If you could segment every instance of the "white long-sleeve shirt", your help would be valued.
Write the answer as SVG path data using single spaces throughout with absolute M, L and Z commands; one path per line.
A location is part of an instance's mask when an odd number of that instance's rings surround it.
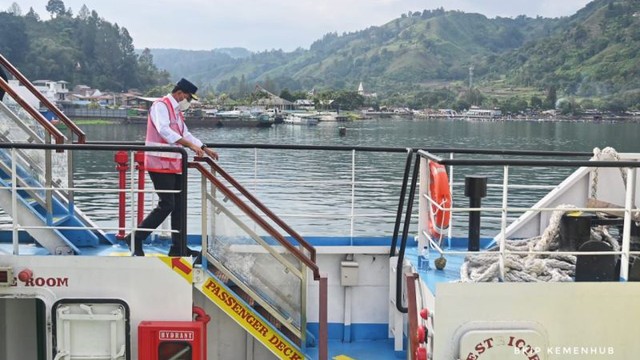
M 181 124 L 184 126 L 182 135 L 174 131 L 170 126 L 170 118 L 169 111 L 165 103 L 159 102 L 155 102 L 149 110 L 152 121 L 158 132 L 167 142 L 172 144 L 177 142 L 180 138 L 184 138 L 199 147 L 203 145 L 201 141 L 192 135 L 185 124 Z M 166 96 L 169 98 L 177 117 L 180 112 L 179 104 L 170 93 Z

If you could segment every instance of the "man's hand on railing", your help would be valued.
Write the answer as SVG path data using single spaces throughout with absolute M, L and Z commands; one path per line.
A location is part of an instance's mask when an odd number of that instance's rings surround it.
M 217 152 L 212 149 L 207 147 L 203 147 L 204 152 L 210 157 L 215 160 L 218 160 L 219 157 Z
M 214 159 L 213 157 L 203 156 L 196 156 L 198 155 L 194 156 L 193 161 L 198 162 L 202 162 L 210 164 L 214 164 L 213 160 L 215 160 L 218 158 Z M 217 156 L 217 153 L 216 154 Z

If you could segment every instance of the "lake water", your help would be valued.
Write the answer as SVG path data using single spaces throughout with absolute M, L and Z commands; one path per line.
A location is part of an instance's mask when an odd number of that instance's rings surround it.
M 278 150 L 229 149 L 223 148 L 219 150 L 220 164 L 303 236 L 318 235 L 391 235 L 406 157 L 405 153 L 358 153 L 354 159 L 352 152 L 297 152 Z M 637 123 L 543 122 L 528 121 L 480 122 L 438 119 L 378 119 L 342 123 L 322 122 L 317 126 L 276 125 L 271 128 L 229 128 L 191 127 L 191 132 L 207 143 L 305 145 L 336 145 L 381 147 L 460 148 L 577 151 L 591 152 L 593 148 L 611 146 L 621 152 L 637 152 Z M 78 186 L 94 186 L 97 181 L 113 183 L 113 155 L 78 154 L 76 158 L 77 164 Z M 90 141 L 144 141 L 145 125 L 94 125 L 82 127 Z M 572 169 L 510 169 L 510 179 L 532 183 L 557 184 Z M 90 195 L 78 196 L 77 201 L 84 203 L 83 210 L 96 218 L 99 223 L 113 225 L 114 199 Z M 456 170 L 454 183 L 463 182 L 463 175 L 470 173 L 488 175 L 490 186 L 501 184 L 502 169 L 463 169 Z M 540 192 L 521 190 L 510 195 L 510 204 L 519 204 L 525 200 L 530 204 L 540 196 Z M 483 236 L 494 233 L 498 225 L 497 214 L 483 218 Z M 198 227 L 198 206 L 189 216 L 190 232 Z M 191 192 L 189 196 L 190 205 L 200 200 L 199 193 Z M 455 194 L 454 204 L 464 204 L 467 200 Z M 464 223 L 465 214 L 455 214 L 458 223 Z M 346 136 L 339 136 L 338 127 L 346 127 Z M 465 226 L 460 226 L 455 235 L 462 235 Z M 196 187 L 199 180 L 194 177 L 191 181 Z M 355 190 L 352 186 L 352 177 L 356 181 Z M 493 205 L 489 196 L 486 205 Z M 357 170 L 352 174 L 352 163 Z
M 499 121 L 491 122 L 436 119 L 427 120 L 419 119 L 380 119 L 348 122 L 342 123 L 322 122 L 317 126 L 308 127 L 280 124 L 267 129 L 255 128 L 224 128 L 192 127 L 190 132 L 207 142 L 253 144 L 258 143 L 281 144 L 338 145 L 411 147 L 453 147 L 503 149 L 581 151 L 590 151 L 595 147 L 612 146 L 621 152 L 638 152 L 637 134 L 640 124 L 633 122 L 576 122 Z M 145 125 L 82 125 L 90 140 L 129 141 L 144 141 Z M 338 136 L 337 126 L 344 126 L 347 130 L 346 136 Z

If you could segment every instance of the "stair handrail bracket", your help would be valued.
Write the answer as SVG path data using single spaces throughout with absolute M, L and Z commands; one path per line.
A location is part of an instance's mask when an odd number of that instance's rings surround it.
M 286 250 L 287 254 L 291 255 L 312 273 L 314 280 L 319 282 L 319 351 L 320 359 L 327 359 L 328 324 L 328 299 L 327 292 L 328 286 L 326 274 L 321 273 L 316 262 L 316 249 L 282 220 L 271 211 L 215 162 L 210 158 L 196 157 L 188 166 L 192 169 L 196 169 L 206 181 L 203 180 L 203 188 L 208 183 L 212 185 L 212 190 L 220 193 L 225 199 L 229 201 L 268 235 L 274 241 L 276 246 L 280 246 Z M 256 234 L 247 226 L 237 223 L 242 228 L 277 261 L 281 261 L 285 268 L 290 267 L 285 259 L 271 249 L 271 245 Z M 300 298 L 302 302 L 298 310 L 302 312 L 300 326 L 301 341 L 304 343 L 306 323 L 306 290 L 306 286 L 300 286 Z M 206 195 L 217 208 L 222 210 L 226 216 L 231 217 L 234 215 L 228 210 L 224 209 L 224 205 L 215 199 L 214 195 Z M 298 244 L 294 244 L 285 238 L 271 223 L 274 223 Z M 203 223 L 203 249 L 209 249 L 209 244 L 206 244 L 205 227 Z M 301 280 L 304 285 L 307 272 L 300 272 Z M 223 265 L 211 257 L 216 268 Z M 221 181 L 218 176 L 222 177 L 230 186 Z M 203 203 L 203 214 L 207 212 Z M 294 269 L 291 273 L 295 275 L 298 271 Z M 240 198 L 237 193 L 241 194 L 245 199 Z M 262 280 L 269 282 L 268 278 Z M 216 216 L 215 211 L 212 216 Z

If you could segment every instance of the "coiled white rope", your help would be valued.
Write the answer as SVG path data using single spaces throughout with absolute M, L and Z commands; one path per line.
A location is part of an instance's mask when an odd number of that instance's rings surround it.
M 575 273 L 576 256 L 561 253 L 548 255 L 536 254 L 536 252 L 547 252 L 559 250 L 560 244 L 559 234 L 561 217 L 569 210 L 576 207 L 572 205 L 561 205 L 553 212 L 548 225 L 541 236 L 528 239 L 515 240 L 509 239 L 505 240 L 505 248 L 507 252 L 504 256 L 504 280 L 514 282 L 565 282 L 572 281 Z M 461 268 L 461 282 L 496 282 L 500 280 L 499 253 L 499 247 L 495 246 L 486 252 L 467 256 Z M 603 241 L 611 245 L 613 251 L 620 251 L 620 244 L 608 231 L 606 226 L 598 226 L 591 229 L 591 239 Z M 593 151 L 595 160 L 620 160 L 620 156 L 613 147 L 607 147 L 602 150 L 596 147 Z M 598 174 L 598 168 L 594 168 L 593 173 L 591 192 L 591 198 L 597 198 Z M 626 168 L 619 168 L 625 187 L 627 173 Z M 512 254 L 507 251 L 524 252 L 529 252 L 529 254 Z M 640 217 L 637 211 L 633 219 L 638 221 Z
M 564 254 L 555 254 L 547 255 L 534 253 L 540 251 L 546 252 L 559 250 L 560 245 L 559 232 L 562 215 L 576 206 L 570 205 L 561 205 L 553 212 L 548 225 L 541 236 L 528 239 L 517 240 L 507 239 L 505 245 L 506 251 L 531 252 L 527 254 L 504 254 L 504 280 L 511 282 L 562 282 L 573 281 L 575 270 L 576 256 Z M 461 282 L 499 282 L 499 247 L 495 246 L 484 253 L 468 255 L 461 269 Z

